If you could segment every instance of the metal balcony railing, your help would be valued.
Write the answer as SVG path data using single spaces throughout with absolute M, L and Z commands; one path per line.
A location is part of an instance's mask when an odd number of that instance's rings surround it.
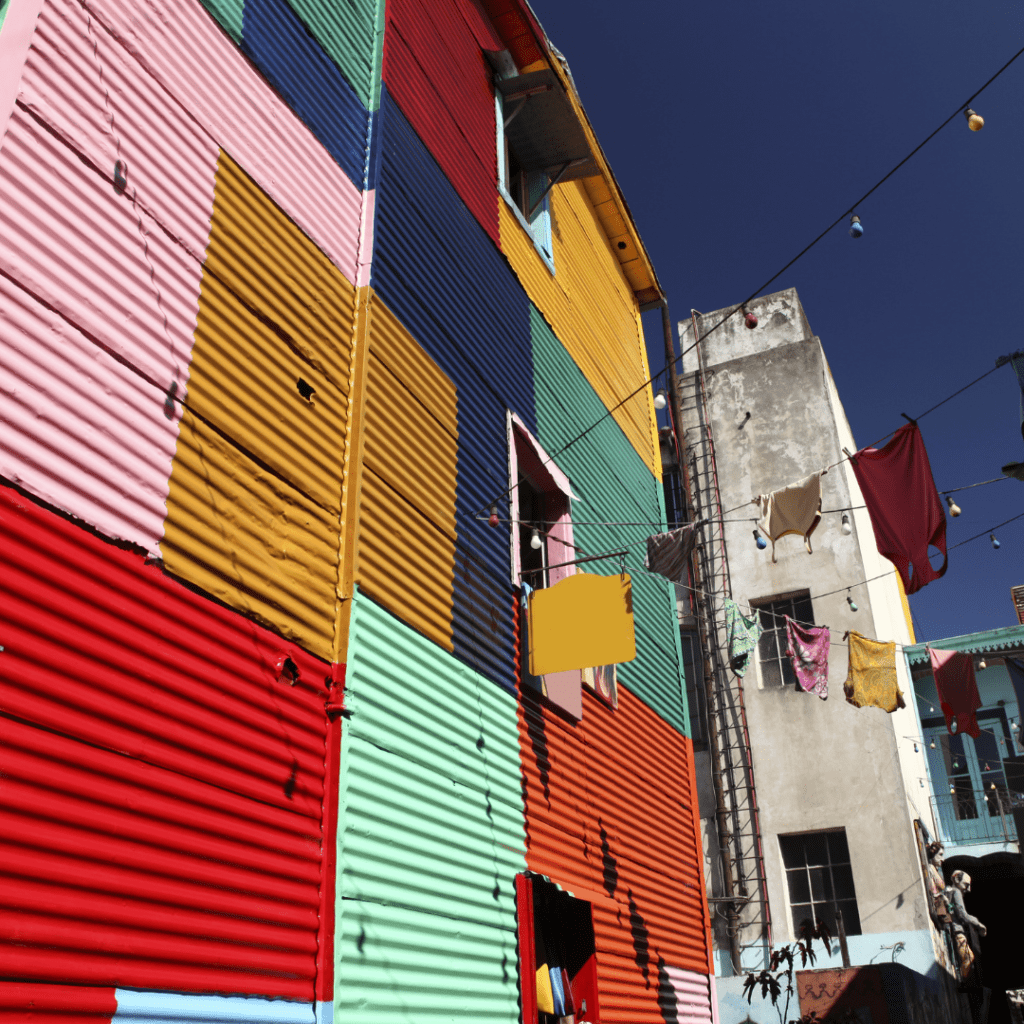
M 973 791 L 931 795 L 930 802 L 942 835 L 942 842 L 955 845 L 974 845 L 990 843 L 1011 843 L 1019 841 L 1013 810 L 1020 816 L 1019 795 L 1000 789 L 993 789 L 984 794 Z

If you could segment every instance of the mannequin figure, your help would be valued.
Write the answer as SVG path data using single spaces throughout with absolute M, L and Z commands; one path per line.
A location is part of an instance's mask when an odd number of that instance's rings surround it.
M 945 895 L 952 918 L 956 945 L 962 979 L 965 984 L 977 984 L 976 959 L 979 952 L 978 936 L 983 937 L 987 934 L 987 928 L 976 918 L 967 912 L 964 902 L 964 894 L 970 891 L 971 879 L 967 873 L 957 869 L 952 876 L 952 885 L 945 890 Z
M 933 915 L 940 927 L 949 924 L 952 920 L 944 894 L 946 886 L 942 868 L 944 857 L 944 848 L 941 842 L 931 842 L 926 848 L 926 853 L 929 861 L 928 868 L 928 885 Z

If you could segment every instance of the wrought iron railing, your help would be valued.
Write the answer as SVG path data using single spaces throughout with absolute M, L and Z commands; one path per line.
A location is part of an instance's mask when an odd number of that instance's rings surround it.
M 930 800 L 942 839 L 946 844 L 963 845 L 974 845 L 999 842 L 1012 843 L 1018 841 L 1014 810 L 1020 815 L 1019 795 L 1000 789 L 993 789 L 984 794 L 970 791 L 933 795 Z

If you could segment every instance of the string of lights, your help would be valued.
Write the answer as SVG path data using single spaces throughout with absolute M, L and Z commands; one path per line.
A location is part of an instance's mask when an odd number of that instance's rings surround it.
M 970 130 L 979 131 L 985 121 L 970 108 L 970 104 L 1024 54 L 1023 46 L 979 88 L 920 143 L 781 268 L 739 304 L 731 309 L 723 318 L 672 360 L 672 365 L 678 365 L 685 354 L 691 351 L 740 311 L 747 315 L 746 306 L 756 298 L 813 248 L 848 216 L 852 215 L 850 234 L 857 238 L 863 234 L 863 227 L 855 211 L 859 207 L 961 113 L 967 115 Z M 546 465 L 588 435 L 602 422 L 623 406 L 664 376 L 670 367 L 666 366 L 646 380 L 603 414 L 599 418 L 553 453 L 542 465 Z M 516 482 L 478 510 L 478 514 L 494 506 L 509 495 L 520 485 Z M 927 415 L 988 375 L 993 369 L 920 415 Z M 876 445 L 891 435 L 886 435 L 870 447 Z

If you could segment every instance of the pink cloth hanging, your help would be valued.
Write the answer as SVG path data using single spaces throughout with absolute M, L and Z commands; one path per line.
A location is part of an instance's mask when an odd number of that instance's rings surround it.
M 828 660 L 830 644 L 830 632 L 827 626 L 818 627 L 804 626 L 785 615 L 787 638 L 787 654 L 791 660 L 798 683 L 804 691 L 816 693 L 823 701 L 828 698 Z
M 976 711 L 982 704 L 976 681 L 973 656 L 962 652 L 938 650 L 927 647 L 940 704 L 946 720 L 947 728 L 950 734 L 968 734 L 976 739 L 981 733 L 976 717 Z M 956 729 L 952 728 L 955 721 Z

